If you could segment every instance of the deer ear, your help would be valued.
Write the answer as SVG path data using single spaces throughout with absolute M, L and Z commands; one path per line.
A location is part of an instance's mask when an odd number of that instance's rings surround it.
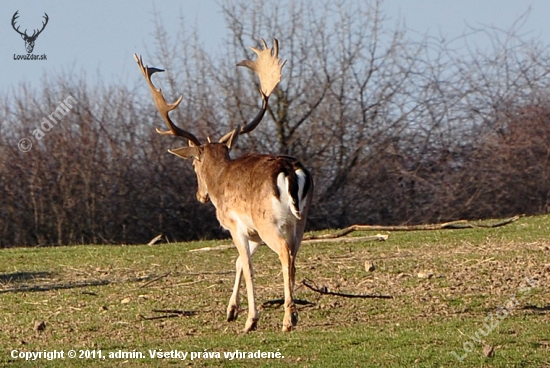
M 185 159 L 193 158 L 199 160 L 200 158 L 200 154 L 201 152 L 200 147 L 196 146 L 187 146 L 189 147 L 184 147 L 173 149 L 169 149 L 168 152 Z

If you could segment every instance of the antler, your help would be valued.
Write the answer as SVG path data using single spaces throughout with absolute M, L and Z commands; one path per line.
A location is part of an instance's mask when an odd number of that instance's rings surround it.
M 162 131 L 157 128 L 157 133 L 165 135 L 172 135 L 186 138 L 196 146 L 200 146 L 199 140 L 191 133 L 176 126 L 171 120 L 168 114 L 169 111 L 176 109 L 184 97 L 180 96 L 174 103 L 170 104 L 167 103 L 162 93 L 161 89 L 156 88 L 151 81 L 151 76 L 156 72 L 162 72 L 165 70 L 152 67 L 144 66 L 141 58 L 134 54 L 135 59 L 146 80 L 149 85 L 156 106 L 160 114 L 168 126 L 170 130 L 166 131 Z
M 273 38 L 273 48 L 268 48 L 264 39 L 261 39 L 263 46 L 262 50 L 251 47 L 258 57 L 256 61 L 246 60 L 240 61 L 236 66 L 244 66 L 254 71 L 258 76 L 261 87 L 259 91 L 262 99 L 262 107 L 254 119 L 243 127 L 239 127 L 223 136 L 218 142 L 225 142 L 235 134 L 242 134 L 252 132 L 261 121 L 266 111 L 269 96 L 280 81 L 283 67 L 287 60 L 281 61 L 278 57 L 278 53 L 279 49 L 278 40 Z
M 19 29 L 19 25 L 16 29 L 16 19 L 19 17 L 18 12 L 17 10 L 12 17 L 12 21 L 11 23 L 14 30 L 18 33 L 23 36 L 28 36 L 26 35 L 26 31 L 25 29 L 25 33 L 20 32 Z
M 42 17 L 45 18 L 45 22 L 43 22 L 43 26 L 41 30 L 40 31 L 36 30 L 35 29 L 32 36 L 27 35 L 26 31 L 23 33 L 19 31 L 19 25 L 16 29 L 16 19 L 19 18 L 18 11 L 16 11 L 12 18 L 12 22 L 11 22 L 13 29 L 17 32 L 22 36 L 24 36 L 28 39 L 32 39 L 31 40 L 35 38 L 43 31 L 47 24 L 49 20 L 47 13 Z
M 35 38 L 43 31 L 47 24 L 49 20 L 47 13 L 44 14 L 46 15 L 42 17 L 45 18 L 45 22 L 43 22 L 43 26 L 41 30 L 39 31 L 35 30 L 32 36 L 29 37 L 31 38 Z
M 258 55 L 257 61 L 246 60 L 240 61 L 236 66 L 244 66 L 256 72 L 260 80 L 261 86 L 261 91 L 265 96 L 269 96 L 278 83 L 280 82 L 282 69 L 287 60 L 281 62 L 281 61 L 278 57 L 278 53 L 279 47 L 277 39 L 274 39 L 274 44 L 273 48 L 268 48 L 264 39 L 261 39 L 264 49 L 260 50 L 253 47 L 249 47 Z

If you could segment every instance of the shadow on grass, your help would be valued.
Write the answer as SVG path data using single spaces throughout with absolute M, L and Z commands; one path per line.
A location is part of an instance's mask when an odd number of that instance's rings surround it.
M 88 280 L 90 281 L 78 282 L 58 283 L 54 284 L 38 285 L 25 285 L 17 287 L 4 289 L 0 289 L 0 294 L 4 293 L 13 292 L 31 292 L 46 291 L 63 289 L 82 288 L 80 287 L 96 286 L 107 285 L 113 283 L 111 280 Z
M 38 278 L 42 279 L 47 278 L 51 278 L 53 274 L 49 272 L 14 272 L 16 273 L 0 274 L 0 283 L 4 284 L 9 283 L 19 283 L 31 280 L 34 280 Z
M 0 294 L 11 292 L 34 292 L 78 288 L 94 286 L 100 286 L 119 283 L 138 282 L 150 280 L 153 275 L 123 279 L 91 279 L 74 281 L 58 282 L 51 282 L 46 279 L 52 279 L 53 273 L 45 272 L 18 272 L 9 274 L 0 274 L 0 288 Z
M 48 279 L 51 279 L 54 274 L 50 272 L 15 272 L 13 273 L 0 274 L 0 283 L 4 285 L 4 287 L 0 289 L 0 294 L 7 293 L 11 293 L 54 290 L 63 289 L 69 289 L 81 287 L 103 285 L 109 284 L 113 281 L 107 280 L 89 280 L 73 282 L 57 283 L 49 282 Z

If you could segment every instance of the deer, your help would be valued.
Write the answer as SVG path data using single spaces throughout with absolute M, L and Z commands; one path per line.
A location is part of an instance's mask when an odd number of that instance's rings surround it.
M 257 328 L 259 316 L 255 301 L 252 256 L 261 244 L 265 244 L 278 255 L 281 263 L 284 287 L 284 316 L 282 326 L 282 332 L 289 332 L 297 325 L 298 316 L 293 297 L 296 270 L 295 263 L 304 232 L 313 192 L 313 179 L 310 173 L 296 158 L 285 155 L 261 154 L 249 154 L 234 159 L 230 157 L 230 151 L 234 147 L 239 136 L 253 131 L 262 120 L 267 109 L 269 96 L 280 81 L 284 64 L 278 57 L 279 47 L 278 40 L 274 39 L 270 49 L 262 38 L 263 49 L 251 48 L 258 60 L 243 60 L 236 64 L 255 71 L 260 82 L 259 89 L 262 105 L 255 117 L 243 126 L 239 125 L 215 142 L 211 142 L 210 137 L 204 144 L 189 131 L 175 125 L 168 114 L 182 102 L 182 95 L 173 103 L 167 103 L 162 91 L 151 82 L 151 75 L 165 70 L 143 65 L 141 56 L 133 55 L 149 87 L 158 111 L 170 130 L 155 130 L 162 135 L 172 135 L 187 139 L 188 146 L 167 150 L 172 154 L 185 159 L 191 159 L 197 180 L 196 199 L 203 203 L 211 202 L 216 210 L 216 216 L 221 226 L 229 232 L 239 255 L 235 263 L 236 274 L 233 289 L 226 312 L 228 322 L 236 320 L 240 309 L 239 289 L 243 275 L 247 292 L 248 314 L 243 332 L 247 333 Z
M 32 35 L 30 37 L 27 33 L 27 30 L 24 32 L 19 31 L 19 25 L 16 29 L 16 21 L 19 16 L 17 10 L 13 15 L 11 23 L 14 30 L 21 35 L 22 39 L 24 40 L 26 49 L 28 54 L 32 53 L 34 48 L 35 42 L 37 38 L 47 25 L 49 18 L 46 12 L 43 18 L 46 20 L 42 22 L 42 28 L 39 30 L 35 29 Z

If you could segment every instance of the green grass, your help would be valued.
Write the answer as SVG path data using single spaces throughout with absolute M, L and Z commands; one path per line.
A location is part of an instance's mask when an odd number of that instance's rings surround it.
M 246 317 L 246 294 L 241 292 L 241 314 L 236 322 L 225 322 L 225 309 L 233 286 L 235 249 L 194 252 L 188 250 L 227 243 L 218 241 L 136 246 L 89 246 L 1 249 L 0 257 L 0 366 L 29 367 L 147 366 L 158 367 L 189 366 L 267 367 L 274 366 L 321 367 L 550 367 L 550 216 L 524 218 L 501 228 L 405 232 L 392 232 L 386 242 L 325 243 L 303 244 L 298 257 L 296 298 L 316 303 L 300 307 L 299 323 L 295 331 L 287 334 L 280 332 L 283 315 L 281 307 L 261 307 L 258 330 L 245 335 L 241 333 Z M 278 257 L 265 246 L 254 257 L 257 304 L 282 297 L 282 279 Z M 299 284 L 305 278 L 334 291 L 358 294 L 391 294 L 395 299 L 355 299 L 320 295 Z M 222 357 L 188 360 L 149 358 L 149 350 L 192 352 L 220 352 Z M 11 357 L 13 349 L 22 352 L 64 350 L 65 359 L 27 361 Z M 487 336 L 479 335 L 488 316 L 507 304 L 514 295 L 518 302 Z M 283 359 L 225 359 L 222 352 L 280 352 Z M 70 350 L 101 351 L 106 359 L 69 359 L 66 352 Z M 108 358 L 108 353 L 142 351 L 144 358 Z M 365 272 L 364 264 L 368 259 L 376 264 L 375 272 Z M 484 357 L 483 346 L 494 346 L 494 357 Z M 189 312 L 187 316 L 155 311 L 175 309 Z M 36 331 L 34 323 L 43 321 L 47 325 L 43 331 Z M 418 278 L 419 271 L 431 274 L 431 278 Z M 537 286 L 526 288 L 526 277 Z

